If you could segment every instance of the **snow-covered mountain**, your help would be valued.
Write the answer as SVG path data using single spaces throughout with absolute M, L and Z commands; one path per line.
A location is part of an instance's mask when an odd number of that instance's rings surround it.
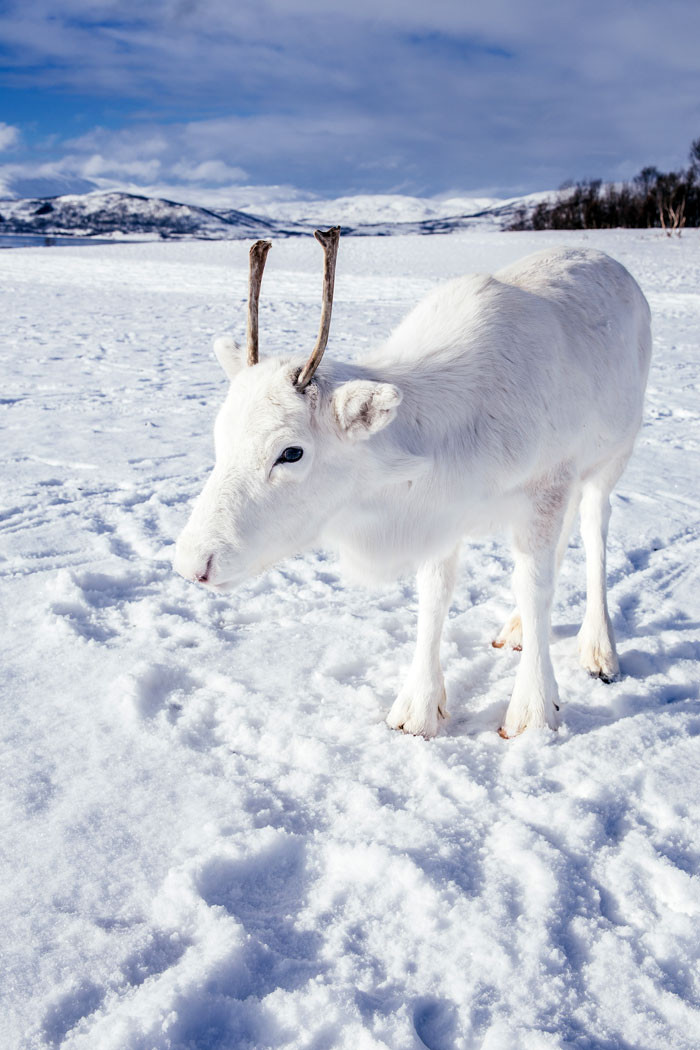
M 317 225 L 328 225 L 339 222 L 344 227 L 355 227 L 389 222 L 401 224 L 421 222 L 438 218 L 443 219 L 466 214 L 471 215 L 504 203 L 501 199 L 490 197 L 455 197 L 439 199 L 396 194 L 360 194 L 330 199 L 302 200 L 281 198 L 256 201 L 255 197 L 240 196 L 234 204 L 242 210 L 283 222 L 301 222 Z
M 208 239 L 239 238 L 262 235 L 273 230 L 277 232 L 277 224 L 233 210 L 217 213 L 201 207 L 114 191 L 4 201 L 0 202 L 0 233 L 95 236 L 140 235 L 182 238 L 189 237 Z
M 342 224 L 344 235 L 389 235 L 401 233 L 446 233 L 475 226 L 507 227 L 519 207 L 529 207 L 544 194 L 504 201 L 491 198 L 454 197 L 443 201 L 397 195 L 364 195 L 317 201 L 282 200 L 265 202 L 256 214 L 232 208 L 215 210 L 201 206 L 118 191 L 98 192 L 0 201 L 0 234 L 32 234 L 48 236 L 127 236 L 171 238 L 224 239 L 247 239 L 252 237 L 309 235 L 317 225 Z

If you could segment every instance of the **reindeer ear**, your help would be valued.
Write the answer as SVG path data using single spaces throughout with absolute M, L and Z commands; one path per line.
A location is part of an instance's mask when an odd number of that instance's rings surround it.
M 395 385 L 361 380 L 355 380 L 343 384 L 336 389 L 333 395 L 333 409 L 341 432 L 351 440 L 360 440 L 367 439 L 388 425 L 394 418 L 402 397 L 401 391 Z
M 233 379 L 245 364 L 245 357 L 243 351 L 231 336 L 225 335 L 215 339 L 213 345 L 214 352 L 221 366 L 229 379 Z

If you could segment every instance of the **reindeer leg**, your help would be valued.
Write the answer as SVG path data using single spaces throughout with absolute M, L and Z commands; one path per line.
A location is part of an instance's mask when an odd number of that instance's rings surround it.
M 513 550 L 515 562 L 513 584 L 517 605 L 522 618 L 523 650 L 511 699 L 500 735 L 506 738 L 513 737 L 526 728 L 558 728 L 558 691 L 550 656 L 549 634 L 556 566 L 556 551 L 567 507 L 572 495 L 570 484 L 563 480 L 557 484 L 540 484 L 532 489 L 527 510 L 514 532 Z
M 557 545 L 555 565 L 555 582 L 559 575 L 560 569 L 567 550 L 574 521 L 579 508 L 581 496 L 580 485 L 575 485 L 568 502 L 561 531 Z M 520 614 L 517 607 L 511 616 L 492 643 L 493 648 L 510 648 L 516 651 L 522 651 L 522 624 Z
M 407 679 L 387 717 L 387 724 L 392 728 L 428 738 L 436 735 L 439 716 L 447 717 L 445 686 L 439 658 L 440 640 L 454 585 L 458 556 L 458 547 L 450 556 L 444 560 L 427 562 L 418 570 L 417 579 L 419 603 L 417 643 L 413 661 Z
M 606 565 L 606 550 L 608 526 L 610 515 L 610 493 L 625 467 L 630 454 L 626 454 L 609 463 L 585 483 L 581 507 L 581 532 L 586 553 L 587 590 L 585 615 L 578 639 L 581 665 L 591 674 L 609 683 L 619 677 L 619 666 L 614 637 L 614 633 L 607 606 Z

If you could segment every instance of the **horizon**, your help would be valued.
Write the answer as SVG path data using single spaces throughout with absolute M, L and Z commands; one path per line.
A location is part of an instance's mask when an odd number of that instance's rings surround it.
M 440 200 L 451 197 L 506 198 L 555 189 L 568 179 L 599 178 L 613 182 L 631 177 L 648 163 L 671 169 L 684 163 L 690 141 L 700 133 L 700 77 L 694 43 L 700 33 L 700 9 L 681 0 L 660 9 L 649 3 L 611 8 L 602 3 L 572 5 L 565 13 L 498 0 L 485 12 L 467 11 L 447 0 L 429 6 L 388 0 L 379 12 L 363 0 L 350 9 L 313 0 L 245 0 L 232 11 L 217 0 L 159 0 L 145 10 L 130 0 L 108 1 L 97 9 L 87 0 L 36 0 L 29 19 L 19 0 L 7 0 L 0 11 L 0 197 L 52 196 L 111 189 L 210 207 L 254 208 L 270 200 L 307 201 L 382 194 Z

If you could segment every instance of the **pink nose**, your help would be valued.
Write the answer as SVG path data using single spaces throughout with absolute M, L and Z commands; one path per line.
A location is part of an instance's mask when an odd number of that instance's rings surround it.
M 177 541 L 173 563 L 175 571 L 188 580 L 201 583 L 208 583 L 213 574 L 214 555 L 206 553 L 200 553 L 196 546 L 189 541 L 189 538 L 185 532 Z
M 206 583 L 208 581 L 213 559 L 213 554 L 208 559 L 205 568 L 203 572 L 194 574 L 194 582 Z

